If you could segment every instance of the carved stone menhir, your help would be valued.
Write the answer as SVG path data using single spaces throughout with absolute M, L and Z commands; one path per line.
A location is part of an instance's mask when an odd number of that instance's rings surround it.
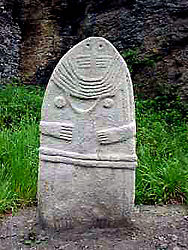
M 91 37 L 81 42 L 71 49 L 58 63 L 49 81 L 44 99 L 42 108 L 41 133 L 40 162 L 38 190 L 38 205 L 39 217 L 41 224 L 49 228 L 63 229 L 84 226 L 90 226 L 103 227 L 116 224 L 123 220 L 130 211 L 134 202 L 136 156 L 135 149 L 135 125 L 133 91 L 130 75 L 125 62 L 115 48 L 105 39 L 98 37 Z

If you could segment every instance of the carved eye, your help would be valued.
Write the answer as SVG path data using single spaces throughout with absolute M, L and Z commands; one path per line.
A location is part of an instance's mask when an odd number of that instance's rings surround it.
M 105 48 L 105 44 L 102 42 L 101 41 L 98 45 L 98 49 L 101 50 Z
M 58 108 L 62 108 L 66 105 L 66 101 L 64 97 L 62 96 L 57 96 L 59 97 L 55 97 L 54 102 L 55 106 Z
M 111 108 L 113 106 L 114 102 L 114 100 L 110 98 L 106 98 L 103 102 L 103 107 L 107 108 Z
M 90 49 L 88 48 L 90 48 L 90 43 L 86 43 L 86 48 Z

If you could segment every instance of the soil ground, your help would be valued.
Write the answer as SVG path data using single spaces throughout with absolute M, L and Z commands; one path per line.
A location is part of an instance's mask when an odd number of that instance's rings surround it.
M 23 250 L 27 249 L 50 250 L 56 249 L 77 250 L 83 249 L 122 250 L 173 250 L 188 249 L 188 206 L 170 205 L 172 206 L 144 206 L 136 207 L 133 213 L 127 221 L 127 224 L 122 227 L 116 228 L 107 228 L 101 229 L 93 228 L 85 230 L 70 230 L 62 232 L 55 232 L 50 234 L 42 230 L 39 230 L 36 221 L 36 208 L 34 207 L 21 210 L 14 216 L 10 215 L 3 216 L 0 220 L 0 250 Z

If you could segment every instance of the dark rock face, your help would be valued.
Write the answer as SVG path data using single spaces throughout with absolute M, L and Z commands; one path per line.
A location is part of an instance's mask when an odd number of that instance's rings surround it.
M 19 64 L 19 75 L 25 83 L 46 84 L 52 71 L 60 57 L 77 42 L 89 36 L 100 36 L 104 37 L 114 44 L 120 51 L 124 52 L 126 60 L 130 49 L 137 52 L 132 59 L 132 76 L 136 92 L 151 96 L 162 94 L 170 94 L 170 92 L 177 92 L 183 99 L 187 99 L 188 89 L 188 5 L 187 0 L 100 0 L 96 1 L 92 0 L 47 0 L 43 1 L 35 0 L 3 0 L 9 4 L 9 19 L 5 19 L 12 25 L 8 26 L 16 40 L 16 34 L 19 38 L 19 29 L 21 33 L 22 40 L 19 57 L 17 51 L 19 47 L 11 47 L 16 55 L 14 60 L 17 64 L 16 68 L 9 63 L 3 65 L 6 68 L 17 69 Z M 13 7 L 15 3 L 20 5 L 19 11 L 15 12 Z M 11 76 L 18 73 L 10 70 L 7 75 Z M 8 52 L 4 52 L 4 58 L 9 58 Z M 6 42 L 6 33 L 2 37 Z
M 140 64 L 134 65 L 136 66 L 132 73 L 133 80 L 136 92 L 140 92 L 150 96 L 165 94 L 169 95 L 172 92 L 177 92 L 182 98 L 186 98 L 188 91 L 188 71 L 187 73 L 188 65 L 188 2 L 184 1 L 168 0 L 164 1 L 148 0 L 137 0 L 133 1 L 120 1 L 120 7 L 107 9 L 101 12 L 88 14 L 82 29 L 83 36 L 87 34 L 104 36 L 112 42 L 119 50 L 123 50 L 136 47 L 138 52 L 137 58 L 140 62 Z M 147 65 L 143 63 L 147 59 L 153 62 L 151 66 Z
M 1 0 L 0 5 L 0 80 L 2 81 L 6 81 L 15 77 L 18 75 L 19 59 L 20 59 L 19 52 L 20 45 L 21 39 L 20 29 L 17 23 L 14 19 L 14 15 L 12 7 L 8 6 L 4 0 Z

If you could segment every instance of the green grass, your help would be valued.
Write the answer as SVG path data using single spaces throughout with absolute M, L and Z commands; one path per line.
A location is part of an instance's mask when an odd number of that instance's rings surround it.
M 39 134 L 39 129 L 40 111 L 44 92 L 42 89 L 31 86 L 27 87 L 19 86 L 7 86 L 9 87 L 0 89 L 0 184 L 0 212 L 8 211 L 12 211 L 19 206 L 28 204 L 35 203 L 37 186 L 38 162 Z
M 138 165 L 136 179 L 136 204 L 177 203 L 188 203 L 188 137 L 187 139 L 188 131 L 185 116 L 185 111 L 179 100 L 169 102 L 163 98 L 152 100 L 136 100 L 136 106 L 137 128 L 137 145 Z M 39 128 L 40 112 L 44 91 L 40 87 L 9 86 L 5 88 L 0 88 L 0 184 L 0 212 L 12 211 L 19 206 L 31 204 L 36 202 L 36 198 L 38 166 Z
M 161 103 L 157 105 L 156 100 L 149 100 L 143 101 L 137 101 L 136 115 L 137 119 L 137 150 L 138 162 L 136 188 L 136 203 L 148 204 L 173 203 L 188 203 L 188 127 L 186 123 L 186 117 L 184 116 L 185 112 L 179 112 L 181 106 L 179 102 L 177 102 L 176 106 L 167 108 L 165 104 L 161 105 Z
M 18 131 L 13 132 L 8 129 L 4 129 L 0 134 L 0 160 L 1 164 L 0 169 L 0 211 L 9 210 L 16 207 L 17 205 L 27 203 L 31 203 L 35 200 L 36 192 L 37 181 L 38 155 L 38 149 L 39 145 L 38 138 L 39 131 L 38 130 L 38 124 L 34 120 L 32 124 L 26 124 L 22 125 Z
M 41 120 L 40 119 L 40 111 L 42 100 L 42 99 L 44 92 L 45 91 L 40 88 L 35 86 L 20 86 L 8 85 L 5 90 L 5 86 L 0 85 L 0 130 L 4 129 L 5 128 L 11 128 L 12 130 L 20 128 L 23 123 L 28 121 L 32 122 L 33 119 L 37 121 Z

